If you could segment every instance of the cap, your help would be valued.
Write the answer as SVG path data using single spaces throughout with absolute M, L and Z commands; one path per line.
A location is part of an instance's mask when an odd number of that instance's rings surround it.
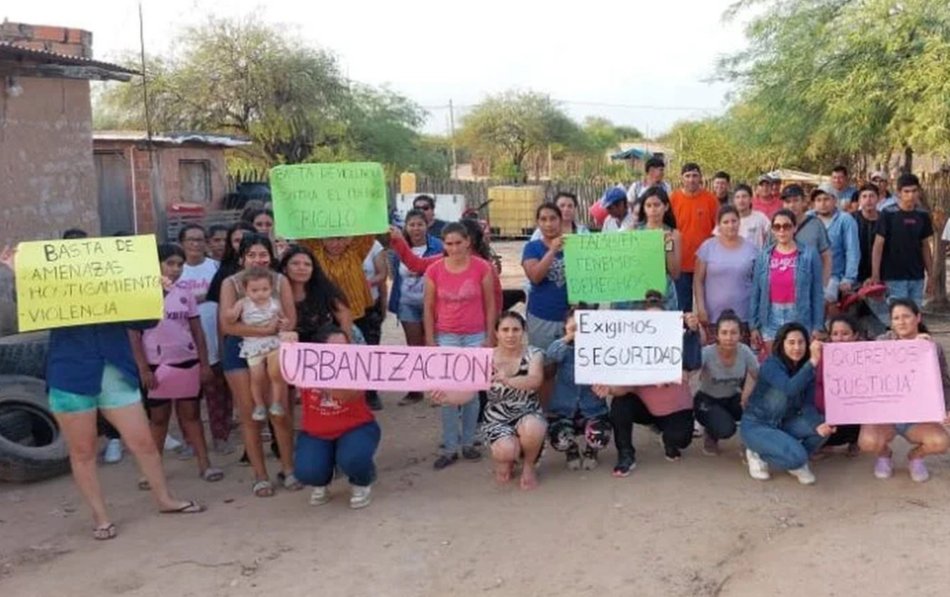
M 619 187 L 613 187 L 606 191 L 602 200 L 604 207 L 609 207 L 621 201 L 627 201 L 627 194 L 625 190 Z
M 773 177 L 768 174 L 762 174 L 757 180 L 757 184 L 769 183 L 769 184 L 773 182 Z
M 872 182 L 876 180 L 882 180 L 887 181 L 889 177 L 888 177 L 886 173 L 882 171 L 876 171 L 872 172 L 869 178 Z
M 805 193 L 803 188 L 797 184 L 791 184 L 786 187 L 782 190 L 781 197 L 784 200 L 793 197 L 805 197 Z
M 654 156 L 648 159 L 645 164 L 645 169 L 648 170 L 652 168 L 665 168 L 665 164 L 662 158 Z

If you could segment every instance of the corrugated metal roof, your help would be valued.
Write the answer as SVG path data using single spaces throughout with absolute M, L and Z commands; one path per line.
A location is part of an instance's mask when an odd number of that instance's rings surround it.
M 212 146 L 231 147 L 238 147 L 250 145 L 251 141 L 246 138 L 221 134 L 198 132 L 171 132 L 167 133 L 154 133 L 151 139 L 153 143 L 179 145 L 187 143 L 194 143 Z M 93 131 L 93 141 L 113 141 L 146 142 L 148 138 L 147 133 L 143 131 Z
M 142 74 L 138 71 L 114 64 L 83 57 L 69 55 L 51 51 L 31 48 L 20 46 L 10 42 L 0 41 L 0 58 L 6 57 L 32 60 L 60 65 L 67 65 L 95 67 L 116 75 L 123 80 L 127 80 L 129 76 Z

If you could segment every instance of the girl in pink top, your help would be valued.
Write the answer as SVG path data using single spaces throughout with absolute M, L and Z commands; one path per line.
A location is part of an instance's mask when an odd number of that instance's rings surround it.
M 424 324 L 427 346 L 475 347 L 494 345 L 494 332 L 497 315 L 492 268 L 486 261 L 473 257 L 470 252 L 470 239 L 467 229 L 460 223 L 452 223 L 445 226 L 442 233 L 445 257 L 430 266 L 425 274 L 424 305 Z M 463 458 L 470 460 L 479 460 L 481 455 L 474 445 L 479 408 L 479 403 L 474 394 L 460 406 L 454 404 L 442 406 L 442 452 L 433 467 L 440 470 L 456 462 L 460 444 Z M 458 427 L 461 413 L 461 431 Z
M 208 482 L 220 481 L 224 475 L 222 470 L 212 466 L 209 460 L 200 414 L 201 383 L 212 379 L 205 339 L 200 322 L 196 299 L 189 289 L 177 283 L 182 273 L 185 260 L 184 251 L 177 244 L 165 243 L 157 247 L 162 275 L 174 283 L 164 297 L 164 316 L 158 325 L 143 332 L 129 331 L 133 338 L 132 348 L 142 383 L 147 392 L 146 404 L 152 435 L 160 454 L 163 449 L 173 407 L 177 414 L 179 425 L 189 445 L 194 449 L 201 478 Z M 147 481 L 139 480 L 140 489 L 148 489 Z

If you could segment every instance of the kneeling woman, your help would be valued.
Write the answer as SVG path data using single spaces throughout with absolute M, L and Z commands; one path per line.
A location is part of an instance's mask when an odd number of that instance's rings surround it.
M 510 480 L 516 461 L 522 459 L 521 489 L 531 490 L 537 486 L 536 465 L 545 439 L 546 427 L 538 396 L 543 379 L 543 356 L 540 350 L 525 345 L 525 320 L 520 314 L 510 311 L 502 314 L 496 324 L 497 345 L 493 354 L 493 380 L 490 388 L 481 431 L 490 445 L 495 467 L 495 479 L 500 484 Z M 433 392 L 433 401 L 444 404 L 452 400 L 452 394 Z
M 903 436 L 913 447 L 908 453 L 908 466 L 911 479 L 916 482 L 926 482 L 929 478 L 929 472 L 924 462 L 924 456 L 946 453 L 950 447 L 950 438 L 944 425 L 950 424 L 950 406 L 947 402 L 950 380 L 946 359 L 940 344 L 935 342 L 943 387 L 943 393 L 948 417 L 942 422 L 929 422 L 862 425 L 858 441 L 861 451 L 871 452 L 877 455 L 874 471 L 875 478 L 884 479 L 891 477 L 894 472 L 890 445 L 897 435 Z M 932 340 L 922 322 L 919 307 L 910 299 L 894 299 L 890 306 L 891 331 L 877 338 L 879 340 Z
M 757 480 L 770 479 L 769 466 L 785 469 L 803 484 L 813 484 L 816 480 L 808 465 L 809 458 L 835 430 L 824 422 L 814 404 L 815 384 L 815 372 L 821 357 L 821 342 L 815 341 L 808 345 L 808 331 L 800 323 L 788 323 L 779 328 L 775 336 L 773 353 L 763 364 L 756 384 L 745 408 L 741 422 L 741 437 L 747 447 L 746 454 L 750 475 Z
M 322 505 L 330 500 L 329 486 L 336 468 L 348 477 L 351 487 L 350 507 L 356 509 L 368 506 L 371 501 L 371 487 L 376 478 L 374 456 L 380 441 L 381 431 L 367 403 L 365 392 L 358 390 L 335 390 L 301 389 L 302 423 L 297 439 L 294 460 L 295 465 L 294 476 L 303 484 L 314 486 L 310 499 L 311 505 Z M 334 325 L 326 325 L 315 334 L 315 342 L 330 344 L 348 344 L 347 338 L 342 329 Z

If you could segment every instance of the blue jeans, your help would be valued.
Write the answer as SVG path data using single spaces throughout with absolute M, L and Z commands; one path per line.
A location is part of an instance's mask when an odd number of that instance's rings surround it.
M 320 487 L 328 485 L 332 479 L 334 471 L 337 467 L 347 476 L 352 486 L 369 486 L 376 480 L 374 456 L 380 441 L 381 433 L 380 427 L 375 421 L 371 421 L 348 431 L 334 440 L 321 439 L 302 431 L 298 434 L 294 457 L 295 464 L 294 475 L 302 484 Z
M 674 281 L 676 291 L 679 310 L 690 313 L 693 309 L 693 284 L 694 274 L 691 272 L 681 272 L 680 276 Z
M 755 452 L 769 465 L 780 469 L 789 470 L 800 468 L 808 463 L 809 456 L 818 450 L 826 440 L 815 432 L 817 427 L 823 422 L 821 417 L 798 414 L 782 420 L 777 427 L 762 421 L 753 416 L 743 416 L 740 428 L 741 437 L 747 448 Z
M 911 299 L 919 306 L 923 306 L 925 279 L 919 280 L 885 280 L 884 282 L 887 288 L 887 293 L 888 299 Z
M 464 447 L 473 447 L 478 424 L 479 402 L 472 393 L 472 399 L 460 406 L 451 405 L 441 406 L 442 436 L 442 453 L 448 455 L 457 454 L 460 445 Z M 458 347 L 481 347 L 486 337 L 486 333 L 464 334 L 437 333 L 436 338 L 437 346 Z M 459 429 L 459 421 L 461 417 L 461 433 Z

